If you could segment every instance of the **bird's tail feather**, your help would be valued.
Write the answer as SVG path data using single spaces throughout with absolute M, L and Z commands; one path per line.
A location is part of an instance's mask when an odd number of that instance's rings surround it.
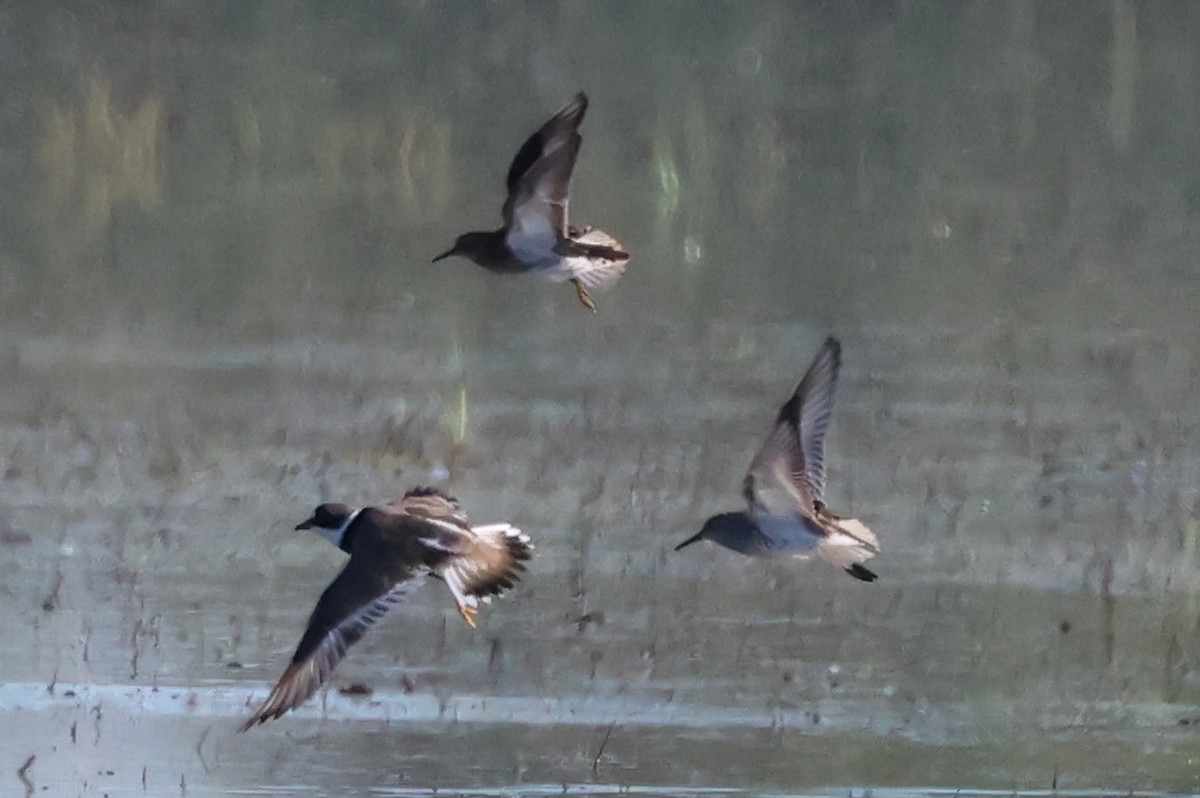
M 818 554 L 826 560 L 846 570 L 853 576 L 864 581 L 874 581 L 876 575 L 861 565 L 879 554 L 879 541 L 873 531 L 858 519 L 850 518 L 840 518 L 836 520 L 837 530 L 823 538 L 818 545 Z
M 628 251 L 614 238 L 603 231 L 593 228 L 573 229 L 570 241 L 573 252 L 565 258 L 566 278 L 574 280 L 590 291 L 599 293 L 607 290 L 622 276 L 630 258 Z
M 461 604 L 474 608 L 479 602 L 490 603 L 490 598 L 512 588 L 526 568 L 526 563 L 532 556 L 533 545 L 529 537 L 516 527 L 505 522 L 471 527 L 478 541 L 473 552 L 480 552 L 483 546 L 500 555 L 470 554 L 452 559 L 439 573 Z

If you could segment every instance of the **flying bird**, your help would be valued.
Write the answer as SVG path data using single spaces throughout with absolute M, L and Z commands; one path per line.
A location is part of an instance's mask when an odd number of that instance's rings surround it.
M 623 246 L 605 232 L 588 226 L 574 227 L 568 221 L 569 183 L 582 140 L 578 130 L 589 104 L 586 95 L 581 92 L 524 142 L 511 163 L 506 182 L 508 194 L 502 209 L 503 226 L 496 230 L 465 233 L 458 236 L 452 248 L 432 260 L 436 262 L 454 255 L 465 257 L 488 270 L 500 274 L 532 274 L 556 282 L 571 282 L 581 303 L 595 313 L 596 307 L 592 294 L 609 289 L 623 273 L 630 257 Z
M 824 440 L 831 422 L 841 358 L 841 344 L 832 336 L 824 342 L 792 396 L 782 405 L 770 434 L 754 458 L 743 481 L 743 495 L 747 505 L 745 510 L 718 514 L 707 520 L 700 531 L 675 547 L 676 551 L 701 540 L 708 540 L 742 554 L 757 557 L 792 556 L 807 558 L 813 553 L 862 581 L 875 582 L 877 575 L 862 565 L 880 552 L 878 537 L 859 519 L 843 517 L 830 510 L 822 500 L 825 486 Z
M 323 503 L 297 528 L 315 531 L 351 556 L 341 571 L 321 595 L 290 663 L 264 703 L 239 730 L 243 731 L 280 716 L 305 702 L 326 682 L 351 645 L 430 574 L 445 582 L 463 619 L 474 629 L 478 604 L 515 586 L 533 550 L 529 537 L 507 522 L 472 527 L 454 498 L 435 488 L 419 487 L 408 491 L 401 500 L 381 506 L 356 509 L 341 503 Z

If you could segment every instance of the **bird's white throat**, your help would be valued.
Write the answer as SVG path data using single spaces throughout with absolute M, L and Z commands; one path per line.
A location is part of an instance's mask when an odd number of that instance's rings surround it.
M 355 510 L 339 528 L 333 529 L 316 526 L 311 527 L 312 531 L 321 536 L 340 549 L 347 530 L 362 510 Z

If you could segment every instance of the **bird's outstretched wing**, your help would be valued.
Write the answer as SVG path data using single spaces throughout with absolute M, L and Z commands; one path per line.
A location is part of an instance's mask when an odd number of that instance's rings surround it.
M 743 486 L 743 492 L 752 512 L 776 514 L 801 513 L 810 517 L 815 513 L 815 503 L 821 500 L 825 485 L 824 440 L 831 421 L 841 360 L 841 347 L 837 339 L 829 337 L 822 345 L 794 393 L 781 408 L 771 432 L 750 465 Z
M 424 581 L 424 573 L 418 570 L 419 563 L 396 555 L 393 542 L 382 534 L 361 535 L 356 541 L 354 555 L 320 597 L 290 664 L 263 704 L 239 730 L 243 731 L 280 716 L 308 700 L 328 679 L 349 648 L 360 639 L 393 606 Z M 387 523 L 387 513 L 367 507 L 362 513 L 378 516 L 366 518 L 368 522 Z
M 535 264 L 544 258 L 556 259 L 555 248 L 568 231 L 568 209 L 570 180 L 579 150 L 580 138 L 576 135 L 573 139 L 540 160 L 522 177 L 513 193 L 509 195 L 503 210 L 503 219 L 507 228 L 505 244 L 525 262 Z
M 557 244 L 569 234 L 568 213 L 570 181 L 581 144 L 578 128 L 587 106 L 586 96 L 581 93 L 525 142 L 510 168 L 508 179 L 508 193 L 501 215 L 507 231 L 505 242 L 511 251 L 524 263 L 535 266 L 543 262 L 553 263 L 558 261 Z
M 506 188 L 509 195 L 513 194 L 518 183 L 537 161 L 547 156 L 573 137 L 578 138 L 577 132 L 588 106 L 588 100 L 585 94 L 580 92 L 540 128 L 528 137 L 515 155 L 506 178 Z

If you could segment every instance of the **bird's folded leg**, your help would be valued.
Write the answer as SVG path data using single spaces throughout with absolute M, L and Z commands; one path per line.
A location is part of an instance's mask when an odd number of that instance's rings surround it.
M 461 603 L 457 605 L 458 611 L 469 627 L 473 629 L 477 628 L 476 623 L 473 617 L 479 611 L 475 608 Z
M 578 280 L 571 280 L 574 286 L 579 300 L 582 305 L 590 310 L 594 313 L 598 311 L 594 301 L 589 293 Z

